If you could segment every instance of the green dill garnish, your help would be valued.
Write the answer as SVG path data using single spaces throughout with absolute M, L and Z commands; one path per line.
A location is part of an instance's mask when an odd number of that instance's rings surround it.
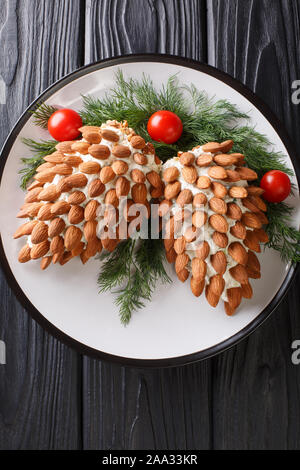
M 117 288 L 116 292 L 117 296 L 115 302 L 118 307 L 121 321 L 124 325 L 128 324 L 133 312 L 145 306 L 145 301 L 149 301 L 154 290 L 157 281 L 159 280 L 164 283 L 171 282 L 165 270 L 163 262 L 165 258 L 162 240 L 139 240 L 129 239 L 120 243 L 112 253 L 105 253 L 99 257 L 104 260 L 98 279 L 98 284 L 100 288 L 100 292 L 105 292 Z
M 33 116 L 33 123 L 38 126 L 42 128 L 47 129 L 48 125 L 48 121 L 52 114 L 56 111 L 57 111 L 57 108 L 50 105 L 48 105 L 44 103 L 38 103 L 35 109 L 30 112 Z
M 44 162 L 44 157 L 56 151 L 55 146 L 59 143 L 54 140 L 42 141 L 38 142 L 27 138 L 23 138 L 22 141 L 31 151 L 35 155 L 27 158 L 21 158 L 22 163 L 25 165 L 18 173 L 22 175 L 21 178 L 21 183 L 20 185 L 23 190 L 26 190 L 27 185 L 36 173 L 36 168 Z

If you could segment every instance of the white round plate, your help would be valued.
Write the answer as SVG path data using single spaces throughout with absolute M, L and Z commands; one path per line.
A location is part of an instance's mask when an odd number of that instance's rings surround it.
M 16 125 L 4 146 L 1 159 L 0 222 L 2 243 L 1 252 L 1 264 L 11 285 L 18 297 L 33 317 L 56 336 L 81 352 L 126 364 L 141 366 L 172 366 L 206 358 L 231 346 L 253 331 L 274 309 L 286 291 L 295 272 L 295 268 L 283 263 L 278 253 L 268 249 L 260 255 L 262 270 L 262 279 L 253 282 L 254 297 L 250 300 L 245 300 L 234 317 L 227 317 L 221 304 L 216 310 L 209 306 L 204 295 L 198 299 L 193 296 L 188 285 L 181 284 L 174 275 L 173 268 L 169 268 L 173 284 L 157 286 L 152 300 L 144 309 L 133 314 L 130 324 L 125 328 L 120 322 L 112 293 L 98 294 L 97 282 L 100 261 L 90 260 L 84 267 L 78 259 L 74 259 L 63 267 L 53 265 L 44 272 L 40 272 L 39 261 L 23 265 L 18 262 L 17 257 L 23 241 L 11 239 L 19 223 L 16 216 L 25 196 L 19 186 L 20 158 L 29 155 L 28 150 L 21 141 L 21 137 L 40 139 L 48 137 L 47 133 L 33 125 L 31 113 L 27 110 Z M 50 104 L 80 109 L 82 105 L 81 94 L 103 97 L 115 84 L 115 74 L 120 68 L 126 77 L 142 78 L 143 73 L 150 76 L 158 88 L 172 75 L 177 74 L 179 81 L 185 84 L 194 84 L 215 99 L 225 98 L 251 116 L 251 123 L 273 143 L 275 149 L 285 154 L 287 165 L 295 168 L 295 160 L 292 150 L 282 126 L 264 104 L 251 92 L 235 80 L 211 67 L 192 61 L 168 56 L 145 55 L 141 56 L 129 56 L 100 62 L 83 68 L 69 75 L 55 84 L 37 99 Z M 295 224 L 299 227 L 300 215 L 298 198 L 294 197 L 289 201 L 295 208 Z M 294 183 L 298 187 L 296 177 Z

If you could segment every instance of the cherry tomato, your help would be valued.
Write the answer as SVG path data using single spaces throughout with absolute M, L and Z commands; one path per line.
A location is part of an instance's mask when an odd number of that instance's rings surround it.
M 181 119 L 174 113 L 170 111 L 162 110 L 154 113 L 150 118 L 147 125 L 147 130 L 151 138 L 156 141 L 161 141 L 168 144 L 171 144 L 177 141 L 180 137 L 183 131 L 183 127 Z
M 265 190 L 263 196 L 268 202 L 277 203 L 281 202 L 286 199 L 289 195 L 291 191 L 291 183 L 289 178 L 287 174 L 281 171 L 277 170 L 273 170 L 266 173 L 263 177 L 260 184 L 261 188 Z
M 82 127 L 82 121 L 80 115 L 74 110 L 64 108 L 66 109 L 60 109 L 52 114 L 48 121 L 48 130 L 51 135 L 55 140 L 62 141 L 68 141 L 76 139 L 80 134 L 79 128 Z

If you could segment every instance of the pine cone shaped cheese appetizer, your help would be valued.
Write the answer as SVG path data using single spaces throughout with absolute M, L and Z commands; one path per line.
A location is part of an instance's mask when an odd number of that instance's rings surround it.
M 260 252 L 260 243 L 268 242 L 268 237 L 263 228 L 268 222 L 265 212 L 267 208 L 261 197 L 262 189 L 251 184 L 257 179 L 257 174 L 245 165 L 244 155 L 235 153 L 229 153 L 233 145 L 233 141 L 227 141 L 220 144 L 211 142 L 187 152 L 179 153 L 177 157 L 167 161 L 162 167 L 162 178 L 165 183 L 165 198 L 160 205 L 160 214 L 164 219 L 164 232 L 166 255 L 169 262 L 174 262 L 178 278 L 184 283 L 190 276 L 191 290 L 197 298 L 204 290 L 209 305 L 216 307 L 221 299 L 224 300 L 226 313 L 232 316 L 243 298 L 252 298 L 252 290 L 249 278 L 260 278 L 260 265 L 255 252 Z
M 27 241 L 19 253 L 19 261 L 23 263 L 33 259 L 41 259 L 41 269 L 47 268 L 51 262 L 64 264 L 75 256 L 80 256 L 83 263 L 104 249 L 112 252 L 120 240 L 117 227 L 115 237 L 108 234 L 111 225 L 117 226 L 122 216 L 129 223 L 128 208 L 132 203 L 141 204 L 149 209 L 149 200 L 153 197 L 160 197 L 163 193 L 164 187 L 159 175 L 161 164 L 151 144 L 146 144 L 143 138 L 137 135 L 128 126 L 126 122 L 108 121 L 100 127 L 92 127 L 88 126 L 81 128 L 83 139 L 74 141 L 59 143 L 56 147 L 56 152 L 44 158 L 45 162 L 37 168 L 33 183 L 29 186 L 25 201 L 17 217 L 29 219 L 15 232 L 14 238 L 27 237 Z M 127 202 L 120 215 L 119 204 L 121 198 L 127 198 Z M 114 224 L 108 222 L 112 217 L 114 211 Z

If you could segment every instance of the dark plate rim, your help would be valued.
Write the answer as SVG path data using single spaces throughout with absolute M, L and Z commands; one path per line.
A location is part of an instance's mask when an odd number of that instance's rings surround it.
M 113 355 L 90 347 L 72 338 L 49 322 L 34 306 L 26 296 L 14 277 L 6 257 L 1 238 L 0 240 L 0 264 L 10 286 L 17 298 L 30 315 L 46 330 L 61 341 L 81 354 L 85 354 L 94 358 L 117 363 L 121 365 L 136 367 L 171 367 L 180 366 L 210 358 L 232 347 L 247 337 L 259 327 L 273 312 L 286 294 L 297 272 L 299 265 L 292 265 L 289 270 L 281 286 L 267 307 L 250 323 L 236 334 L 217 344 L 207 349 L 182 356 L 159 359 L 143 359 L 131 358 Z M 25 111 L 21 116 L 10 133 L 3 146 L 0 156 L 0 184 L 1 184 L 4 168 L 11 149 L 22 128 L 31 116 L 30 111 L 42 100 L 46 100 L 57 91 L 74 80 L 93 71 L 112 66 L 135 62 L 155 62 L 168 63 L 194 69 L 212 76 L 227 84 L 245 97 L 262 113 L 272 126 L 284 144 L 293 163 L 299 187 L 300 185 L 300 170 L 295 151 L 288 135 L 283 125 L 266 104 L 244 85 L 224 72 L 206 64 L 194 60 L 166 54 L 133 54 L 116 57 L 112 59 L 105 59 L 82 67 L 65 76 L 46 89 Z

